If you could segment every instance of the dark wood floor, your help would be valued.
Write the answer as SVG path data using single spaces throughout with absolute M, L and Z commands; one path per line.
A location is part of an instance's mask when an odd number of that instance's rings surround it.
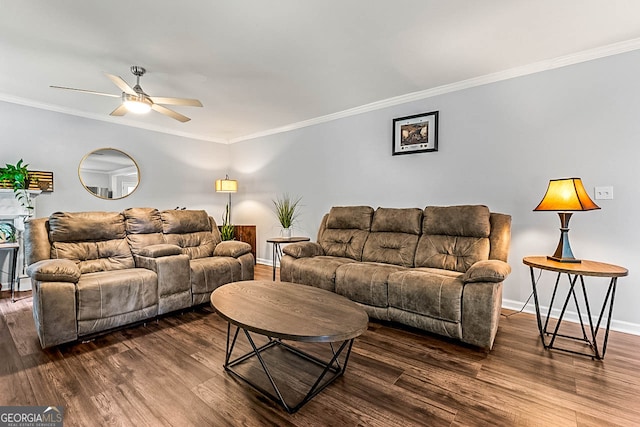
M 0 405 L 61 405 L 65 407 L 64 426 L 163 426 L 286 425 L 305 426 L 331 425 L 340 426 L 463 426 L 477 425 L 506 426 L 575 426 L 640 425 L 640 337 L 612 332 L 605 361 L 599 362 L 585 357 L 544 350 L 539 341 L 534 317 L 526 313 L 502 318 L 494 349 L 488 353 L 431 335 L 385 323 L 371 322 L 368 331 L 356 340 L 347 373 L 292 416 L 223 371 L 226 323 L 206 307 L 109 334 L 89 342 L 63 346 L 52 350 L 42 350 L 35 335 L 29 292 L 20 293 L 21 300 L 12 304 L 4 291 L 0 300 Z M 270 280 L 270 267 L 258 265 L 255 278 Z

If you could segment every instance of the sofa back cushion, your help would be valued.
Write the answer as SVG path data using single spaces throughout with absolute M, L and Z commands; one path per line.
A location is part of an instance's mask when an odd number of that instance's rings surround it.
M 332 207 L 327 217 L 326 223 L 326 227 L 319 235 L 318 242 L 324 250 L 325 255 L 338 257 L 349 258 L 360 261 L 362 257 L 362 253 L 364 245 L 370 230 L 373 213 L 373 208 L 366 206 L 348 206 L 346 207 Z
M 510 247 L 511 227 L 511 216 L 506 214 L 491 212 L 491 232 L 489 237 L 491 246 L 489 258 L 507 262 Z
M 126 240 L 124 216 L 120 213 L 108 212 L 56 212 L 49 217 L 49 240 L 51 244 L 51 259 L 67 259 L 76 262 L 82 274 L 86 273 L 134 268 L 133 256 Z
M 477 261 L 489 259 L 490 245 L 489 235 L 491 230 L 490 211 L 486 206 L 476 205 L 460 205 L 462 206 L 439 207 L 426 207 L 424 211 L 422 232 L 415 255 L 415 267 L 429 267 L 464 272 Z
M 219 233 L 213 233 L 212 230 L 213 225 L 206 211 L 202 210 L 165 210 L 160 213 L 162 224 L 162 230 L 164 234 L 165 243 L 177 245 L 183 248 L 183 253 L 187 255 L 192 259 L 204 258 L 212 256 L 215 248 L 220 241 Z
M 399 209 L 379 207 L 374 213 L 370 233 L 363 248 L 362 261 L 386 263 L 409 267 L 413 266 L 415 253 L 422 225 L 423 210 L 417 208 Z
M 163 225 L 160 213 L 156 208 L 130 208 L 123 211 L 125 219 L 125 225 L 127 236 L 127 240 L 134 255 L 138 255 L 142 249 L 149 245 L 164 244 Z

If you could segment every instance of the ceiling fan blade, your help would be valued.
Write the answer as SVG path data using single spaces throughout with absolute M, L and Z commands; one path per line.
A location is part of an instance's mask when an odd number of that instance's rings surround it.
M 70 90 L 86 93 L 97 95 L 112 97 L 116 97 L 117 98 L 121 97 L 121 95 L 110 94 L 106 93 L 88 90 L 73 88 L 66 87 L 56 86 L 51 85 L 50 87 L 59 89 Z
M 128 111 L 125 105 L 123 104 L 121 104 L 121 105 L 111 112 L 110 115 L 115 116 L 121 116 L 125 115 Z
M 106 73 L 104 74 L 117 86 L 125 93 L 132 95 L 137 95 L 137 94 L 121 77 Z
M 151 106 L 152 109 L 162 114 L 170 117 L 183 123 L 188 121 L 191 120 L 191 119 L 175 111 L 160 105 L 154 103 Z
M 202 103 L 196 99 L 175 98 L 169 97 L 155 97 L 149 97 L 154 103 L 161 104 L 173 105 L 186 106 L 203 107 Z

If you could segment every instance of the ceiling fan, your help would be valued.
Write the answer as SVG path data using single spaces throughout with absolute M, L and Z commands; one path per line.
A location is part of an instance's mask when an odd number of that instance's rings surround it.
M 128 112 L 131 112 L 139 114 L 148 112 L 152 109 L 162 114 L 170 117 L 181 122 L 186 122 L 191 119 L 160 104 L 173 105 L 203 107 L 202 103 L 196 99 L 161 97 L 150 96 L 144 92 L 140 85 L 140 77 L 145 74 L 146 69 L 140 66 L 131 66 L 131 71 L 136 77 L 136 84 L 133 88 L 126 83 L 121 77 L 106 73 L 104 74 L 122 91 L 121 95 L 111 94 L 81 89 L 57 86 L 49 86 L 54 88 L 77 91 L 97 95 L 121 98 L 123 103 L 109 114 L 113 116 L 122 116 Z

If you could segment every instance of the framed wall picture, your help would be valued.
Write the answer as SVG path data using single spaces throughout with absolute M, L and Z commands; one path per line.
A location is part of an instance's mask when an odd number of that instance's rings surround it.
M 438 151 L 438 111 L 399 118 L 393 120 L 393 139 L 392 154 L 395 155 Z

